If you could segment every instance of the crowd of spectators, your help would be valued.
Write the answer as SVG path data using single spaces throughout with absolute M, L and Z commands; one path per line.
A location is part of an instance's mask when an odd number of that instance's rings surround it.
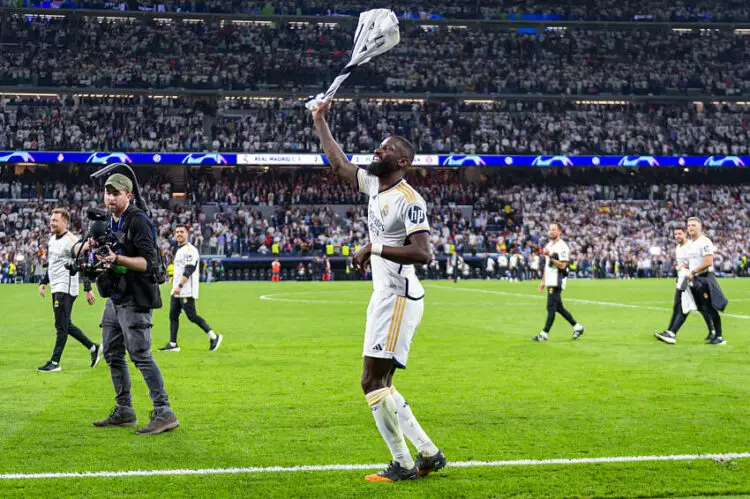
M 618 30 L 569 29 L 528 34 L 513 30 L 495 30 L 474 26 L 455 29 L 443 26 L 431 30 L 412 24 L 401 26 L 401 43 L 375 63 L 363 65 L 349 79 L 346 86 L 363 91 L 389 92 L 567 94 L 656 95 L 687 92 L 716 96 L 747 94 L 750 81 L 748 36 L 734 31 L 709 30 L 685 32 L 640 29 Z M 355 25 L 345 24 L 333 26 L 281 24 L 236 24 L 214 21 L 191 23 L 142 20 L 114 21 L 91 18 L 33 19 L 9 14 L 0 21 L 0 85 L 118 88 L 249 90 L 267 89 L 318 92 L 331 82 L 349 59 Z
M 527 184 L 500 174 L 471 183 L 454 171 L 446 170 L 428 173 L 414 172 L 407 178 L 427 200 L 431 216 L 431 242 L 436 259 L 455 253 L 483 258 L 481 271 L 496 277 L 534 274 L 539 268 L 536 256 L 546 240 L 546 228 L 553 218 L 562 223 L 580 277 L 669 275 L 674 267 L 672 232 L 673 225 L 695 214 L 703 219 L 706 233 L 717 246 L 716 269 L 729 275 L 743 275 L 748 272 L 746 235 L 750 229 L 750 186 L 746 183 L 709 185 L 685 183 L 676 178 L 671 182 L 651 183 L 640 182 L 580 183 L 574 179 Z M 348 245 L 351 254 L 357 246 L 368 242 L 366 216 L 361 197 L 352 189 L 334 181 L 329 173 L 299 170 L 292 172 L 254 172 L 192 175 L 187 180 L 188 195 L 182 204 L 171 201 L 172 181 L 155 174 L 143 182 L 144 197 L 149 201 L 165 254 L 175 250 L 170 235 L 176 223 L 190 224 L 192 241 L 206 255 L 226 256 L 319 255 L 347 255 L 343 248 Z M 101 188 L 85 183 L 81 175 L 76 183 L 46 177 L 14 176 L 6 170 L 0 178 L 0 266 L 9 271 L 11 263 L 22 264 L 22 275 L 31 278 L 44 261 L 49 211 L 56 206 L 67 206 L 73 215 L 71 230 L 79 235 L 85 223 L 84 207 L 101 204 Z
M 656 0 L 536 0 L 529 2 L 520 2 L 516 0 L 475 0 L 457 3 L 440 0 L 428 3 L 419 2 L 391 1 L 381 6 L 393 9 L 400 18 L 413 19 L 447 18 L 452 19 L 516 19 L 524 15 L 535 18 L 581 20 L 633 21 L 745 21 L 750 20 L 750 9 L 743 0 L 724 0 L 712 2 L 689 0 L 676 1 Z M 230 13 L 264 15 L 280 14 L 285 15 L 317 15 L 321 16 L 344 15 L 355 16 L 373 6 L 369 4 L 355 1 L 343 1 L 303 0 L 299 1 L 279 0 L 274 1 L 256 0 L 114 0 L 110 1 L 90 0 L 1 0 L 0 5 L 13 6 L 48 6 L 58 8 L 75 8 L 200 13 Z
M 659 155 L 691 154 L 700 155 L 749 155 L 750 115 L 746 104 L 677 103 L 667 104 L 579 104 L 569 101 L 505 101 L 490 103 L 469 103 L 452 100 L 431 100 L 398 103 L 372 99 L 337 101 L 330 112 L 329 121 L 335 137 L 350 152 L 372 152 L 385 136 L 395 134 L 406 136 L 422 154 L 577 154 L 626 155 L 636 151 L 640 154 Z M 292 99 L 193 101 L 186 98 L 120 97 L 84 97 L 64 94 L 59 97 L 39 99 L 0 97 L 0 150 L 156 151 L 291 152 L 321 152 L 310 114 L 301 101 Z

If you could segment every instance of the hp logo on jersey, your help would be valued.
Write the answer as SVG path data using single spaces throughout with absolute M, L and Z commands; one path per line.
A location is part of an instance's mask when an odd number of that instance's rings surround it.
M 426 216 L 424 210 L 420 206 L 414 205 L 408 209 L 407 214 L 408 221 L 412 224 L 417 225 L 422 224 L 425 220 Z

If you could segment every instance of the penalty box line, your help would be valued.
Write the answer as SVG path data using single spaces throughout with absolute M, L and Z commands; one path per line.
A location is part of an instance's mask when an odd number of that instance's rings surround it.
M 0 480 L 19 480 L 77 478 L 132 477 L 171 476 L 279 473 L 334 471 L 372 470 L 384 467 L 386 464 L 332 464 L 330 465 L 311 465 L 288 467 L 275 466 L 269 467 L 251 467 L 229 468 L 144 470 L 122 471 L 68 472 L 33 473 L 10 473 L 0 474 Z M 471 461 L 449 462 L 447 467 L 462 468 L 563 465 L 627 463 L 674 461 L 712 460 L 718 462 L 724 462 L 735 459 L 750 459 L 750 451 L 740 453 L 706 454 L 653 455 L 649 456 L 627 456 L 588 458 L 554 459 L 535 460 L 531 459 L 492 461 Z

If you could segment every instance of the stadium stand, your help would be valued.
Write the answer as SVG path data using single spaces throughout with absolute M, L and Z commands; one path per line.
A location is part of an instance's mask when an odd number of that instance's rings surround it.
M 497 94 L 636 95 L 680 94 L 724 96 L 747 93 L 750 82 L 746 34 L 732 30 L 681 31 L 636 29 L 616 30 L 570 29 L 529 33 L 474 26 L 458 28 L 454 25 L 428 28 L 412 23 L 401 28 L 402 41 L 386 58 L 360 68 L 346 84 L 360 91 L 384 92 Z M 0 85 L 19 85 L 131 89 L 260 90 L 316 90 L 328 84 L 339 72 L 352 45 L 354 24 L 325 25 L 285 23 L 235 24 L 222 21 L 184 22 L 130 18 L 67 17 L 48 19 L 9 15 L 0 24 Z
M 606 0 L 565 1 L 537 0 L 519 5 L 518 1 L 504 0 L 474 0 L 458 4 L 444 1 L 430 2 L 429 8 L 422 3 L 408 2 L 389 2 L 381 6 L 393 9 L 403 19 L 431 19 L 438 18 L 461 19 L 547 19 L 629 21 L 697 21 L 703 22 L 744 21 L 750 19 L 750 10 L 742 0 L 724 0 L 710 3 L 687 0 L 672 2 L 661 0 L 628 0 L 624 1 Z M 208 13 L 231 13 L 265 15 L 312 15 L 317 16 L 356 15 L 372 6 L 361 2 L 324 2 L 316 0 L 270 2 L 250 0 L 198 0 L 186 1 L 164 0 L 160 1 L 138 0 L 104 2 L 71 0 L 53 1 L 3 0 L 9 6 L 32 6 L 60 8 L 104 9 L 124 11 L 133 10 L 163 12 Z

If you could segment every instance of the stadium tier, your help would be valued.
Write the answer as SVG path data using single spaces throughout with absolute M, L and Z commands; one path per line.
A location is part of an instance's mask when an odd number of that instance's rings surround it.
M 473 0 L 458 4 L 444 1 L 429 2 L 429 6 L 418 2 L 386 2 L 380 6 L 393 9 L 403 19 L 464 19 L 561 20 L 654 21 L 690 21 L 697 22 L 750 21 L 750 10 L 742 0 L 722 0 L 709 3 L 686 0 L 675 2 L 660 0 L 630 0 L 622 1 L 608 0 L 562 1 L 538 0 L 522 3 L 509 0 Z M 373 6 L 359 2 L 324 2 L 315 0 L 270 2 L 249 0 L 224 1 L 220 0 L 195 0 L 187 1 L 171 0 L 155 1 L 145 0 L 105 2 L 72 0 L 3 0 L 0 5 L 60 9 L 101 9 L 123 11 L 143 11 L 197 13 L 231 13 L 261 15 L 300 15 L 327 16 L 356 15 Z
M 586 155 L 629 156 L 633 153 L 654 156 L 698 155 L 705 156 L 748 156 L 748 107 L 746 103 L 691 102 L 653 103 L 624 102 L 588 103 L 561 100 L 476 102 L 444 99 L 405 100 L 397 102 L 374 98 L 337 101 L 329 117 L 333 132 L 348 152 L 370 154 L 385 136 L 399 134 L 412 141 L 421 156 L 429 154 L 442 155 L 442 159 L 418 165 L 442 164 L 451 165 L 472 164 L 462 155 Z M 0 96 L 0 161 L 31 161 L 37 151 L 78 151 L 77 156 L 64 155 L 60 162 L 87 162 L 90 156 L 80 151 L 121 151 L 144 163 L 204 163 L 257 164 L 258 160 L 228 154 L 222 160 L 205 152 L 240 153 L 320 153 L 320 145 L 315 135 L 310 114 L 299 99 L 254 99 L 132 96 L 128 97 L 89 97 L 84 94 L 61 93 L 49 96 Z M 528 164 L 565 164 L 565 159 L 544 158 L 535 162 L 533 157 Z M 163 153 L 200 152 L 170 159 Z M 43 162 L 57 161 L 58 154 L 38 156 Z M 702 164 L 722 164 L 722 160 L 704 158 Z M 136 154 L 149 151 L 161 153 L 158 158 Z M 503 157 L 498 164 L 525 164 L 522 159 L 507 163 Z M 639 163 L 636 156 L 623 162 L 631 166 Z M 101 153 L 93 161 L 102 162 L 107 154 Z M 590 158 L 578 164 L 598 165 Z M 674 165 L 691 165 L 675 160 Z
M 347 87 L 361 92 L 487 94 L 642 95 L 687 95 L 734 96 L 746 94 L 750 83 L 746 29 L 701 30 L 697 29 L 595 29 L 591 27 L 539 30 L 502 29 L 473 25 L 424 26 L 412 23 L 401 26 L 401 43 L 375 64 L 362 65 L 348 80 Z M 198 18 L 187 22 L 166 18 L 103 18 L 94 16 L 34 17 L 8 13 L 0 23 L 0 86 L 81 87 L 120 89 L 174 89 L 238 91 L 317 91 L 336 77 L 351 49 L 355 25 L 351 23 L 247 22 Z

